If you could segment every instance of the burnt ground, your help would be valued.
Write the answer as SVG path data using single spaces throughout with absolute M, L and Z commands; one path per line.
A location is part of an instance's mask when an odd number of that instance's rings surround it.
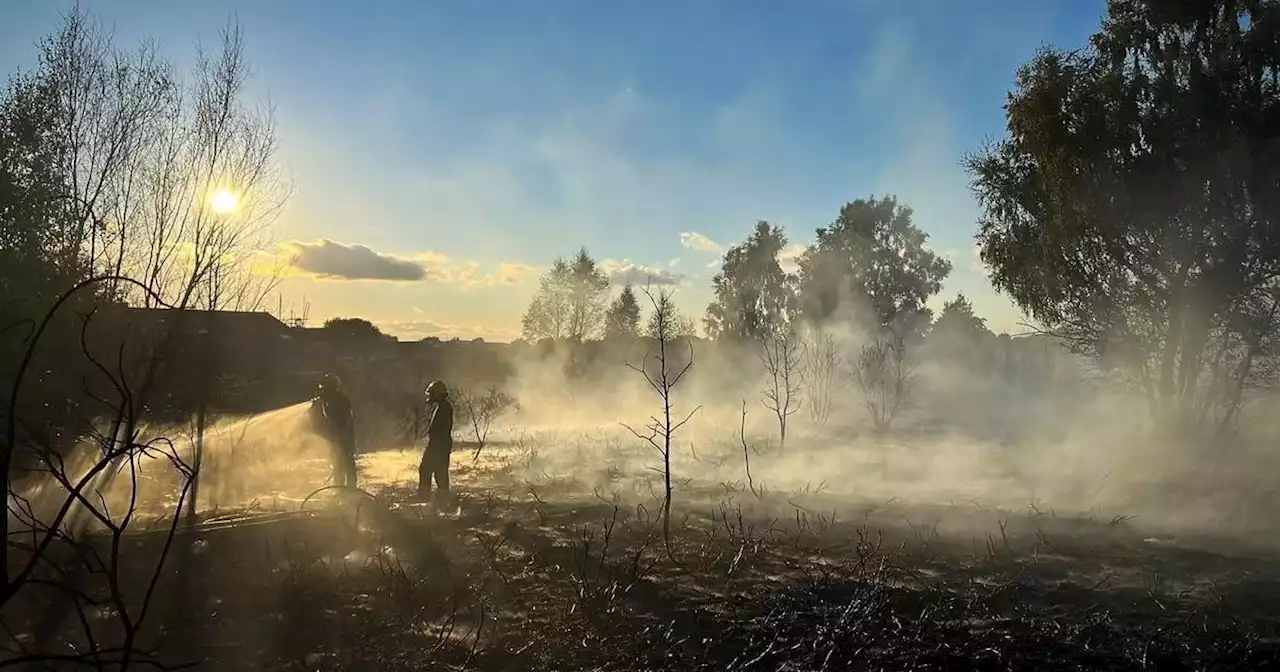
M 735 485 L 688 485 L 678 493 L 667 545 L 655 500 L 603 493 L 566 478 L 520 478 L 508 466 L 479 469 L 463 455 L 455 460 L 457 506 L 442 512 L 409 501 L 407 481 L 374 483 L 367 495 L 321 493 L 303 513 L 223 512 L 177 535 L 145 614 L 140 606 L 166 534 L 135 534 L 121 541 L 119 591 L 129 620 L 144 616 L 137 643 L 157 663 L 232 670 L 1224 670 L 1280 669 L 1280 569 L 1267 555 L 1210 541 L 1177 544 L 1151 538 L 1125 519 L 1064 518 L 1050 513 L 981 511 L 966 533 L 938 528 L 947 506 L 936 511 L 889 502 L 857 509 L 808 493 L 755 493 Z M 31 587 L 21 604 L 6 606 L 5 623 L 25 651 L 69 654 L 88 630 L 105 643 L 119 636 L 120 604 L 72 608 L 67 585 L 79 586 L 86 601 L 111 591 L 101 576 Z M 110 558 L 111 544 L 99 537 L 95 549 Z

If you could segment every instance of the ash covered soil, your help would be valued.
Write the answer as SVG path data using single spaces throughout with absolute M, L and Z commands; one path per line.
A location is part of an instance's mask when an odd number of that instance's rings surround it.
M 324 459 L 294 459 L 275 487 L 231 496 L 205 511 L 200 527 L 178 533 L 152 598 L 140 644 L 165 664 L 229 670 L 899 670 L 1280 670 L 1280 576 L 1273 552 L 1209 537 L 1172 537 L 1144 528 L 1140 520 L 1096 511 L 1068 515 L 1035 505 L 999 508 L 969 497 L 925 505 L 876 496 L 837 495 L 823 482 L 786 489 L 752 481 L 678 478 L 669 534 L 664 536 L 659 481 L 645 466 L 658 462 L 650 452 L 611 462 L 591 452 L 600 438 L 495 440 L 476 458 L 465 444 L 454 455 L 455 504 L 441 509 L 412 502 L 417 452 L 390 450 L 360 455 L 364 493 L 313 492 L 328 476 Z M 166 534 L 141 532 L 124 541 L 124 593 L 144 594 Z M 15 638 L 29 644 L 81 626 L 78 616 L 34 610 Z M 111 607 L 85 607 L 84 620 L 111 621 Z

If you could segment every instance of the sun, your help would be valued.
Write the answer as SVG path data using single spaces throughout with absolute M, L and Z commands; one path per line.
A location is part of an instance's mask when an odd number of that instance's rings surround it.
M 210 206 L 215 213 L 222 214 L 229 214 L 233 212 L 238 208 L 239 200 L 235 193 L 224 189 L 219 189 L 213 193 L 210 199 Z

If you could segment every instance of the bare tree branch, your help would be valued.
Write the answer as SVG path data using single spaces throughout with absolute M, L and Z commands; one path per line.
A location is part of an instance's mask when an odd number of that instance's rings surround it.
M 774 413 L 779 427 L 780 445 L 785 445 L 787 433 L 788 418 L 799 410 L 801 405 L 800 382 L 801 350 L 794 332 L 789 329 L 773 330 L 764 337 L 760 353 L 760 358 L 765 367 L 766 379 L 761 392 L 763 405 Z
M 622 425 L 638 438 L 646 442 L 659 451 L 663 460 L 664 497 L 663 502 L 663 534 L 668 556 L 673 555 L 670 533 L 670 513 L 673 493 L 671 455 L 673 435 L 689 421 L 702 406 L 696 407 L 680 420 L 673 420 L 673 390 L 694 364 L 692 342 L 685 338 L 689 348 L 687 361 L 677 369 L 670 359 L 669 345 L 677 338 L 686 335 L 679 332 L 683 326 L 671 300 L 670 291 L 660 289 L 657 297 L 647 284 L 642 290 L 653 310 L 649 323 L 649 335 L 654 342 L 639 366 L 627 361 L 627 366 L 642 375 L 661 400 L 661 417 L 651 417 L 643 432 L 625 423 Z M 657 372 L 651 372 L 648 365 L 651 361 L 657 367 Z
M 872 420 L 875 432 L 886 432 L 909 399 L 915 379 L 914 365 L 909 359 L 904 337 L 891 333 L 886 337 L 862 346 L 855 368 L 854 374 L 863 395 L 864 403 Z

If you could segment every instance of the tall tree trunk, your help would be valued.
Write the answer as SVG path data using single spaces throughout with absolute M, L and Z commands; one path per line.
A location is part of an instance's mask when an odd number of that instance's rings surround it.
M 1215 431 L 1215 437 L 1220 438 L 1227 432 L 1238 415 L 1243 399 L 1243 392 L 1252 369 L 1252 365 L 1264 334 L 1271 330 L 1280 307 L 1280 299 L 1273 299 L 1264 322 L 1249 332 L 1246 343 L 1246 352 L 1237 366 L 1234 377 L 1229 381 L 1232 386 L 1223 414 L 1219 421 Z
M 1185 326 L 1183 330 L 1178 375 L 1176 413 L 1184 422 L 1190 423 L 1195 430 L 1195 405 L 1197 394 L 1199 377 L 1202 372 L 1204 351 L 1208 343 L 1213 311 L 1197 306 L 1185 321 Z
M 1169 300 L 1168 319 L 1164 336 L 1164 344 L 1160 364 L 1160 374 L 1156 385 L 1159 407 L 1157 411 L 1161 416 L 1165 416 L 1168 409 L 1168 405 L 1174 394 L 1178 346 L 1182 341 L 1187 303 L 1186 298 L 1186 282 L 1189 270 L 1189 264 L 1183 264 L 1177 274 L 1177 278 L 1170 289 Z M 1168 417 L 1156 417 L 1157 423 L 1163 423 Z

